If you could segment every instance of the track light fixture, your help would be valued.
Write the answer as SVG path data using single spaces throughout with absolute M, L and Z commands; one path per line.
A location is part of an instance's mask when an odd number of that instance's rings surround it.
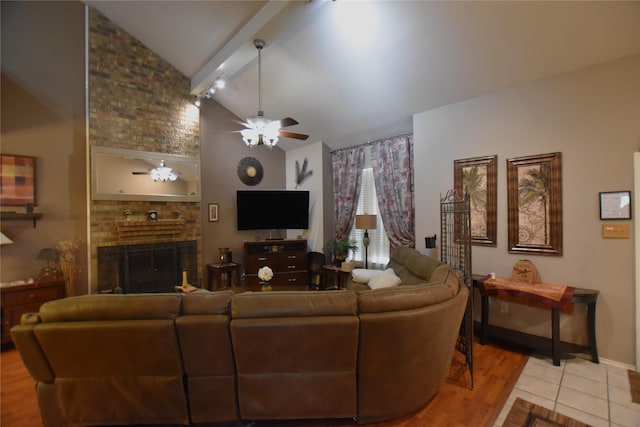
M 196 107 L 200 107 L 202 98 L 210 99 L 214 95 L 217 90 L 223 90 L 226 86 L 226 82 L 224 79 L 224 75 L 216 77 L 206 90 L 199 94 L 195 102 Z

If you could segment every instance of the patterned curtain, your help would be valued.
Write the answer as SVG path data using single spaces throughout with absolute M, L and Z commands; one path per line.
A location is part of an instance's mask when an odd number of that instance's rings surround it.
M 413 191 L 414 187 L 413 176 L 413 137 L 409 135 L 380 141 L 372 144 L 371 150 L 373 171 L 380 212 L 389 240 L 391 249 L 402 246 L 415 247 L 414 215 L 415 213 Z
M 364 163 L 364 147 L 360 146 L 335 152 L 332 153 L 333 186 L 335 214 L 335 239 L 348 238 L 349 232 L 353 224 L 354 224 L 361 183 L 362 171 Z

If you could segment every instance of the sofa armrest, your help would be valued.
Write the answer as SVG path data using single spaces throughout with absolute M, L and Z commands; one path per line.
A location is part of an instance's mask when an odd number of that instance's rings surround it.
M 53 372 L 34 332 L 34 323 L 24 324 L 14 326 L 11 330 L 12 339 L 20 355 L 27 370 L 36 382 L 53 383 L 55 376 Z
M 450 299 L 454 297 L 459 293 L 460 287 L 453 288 L 445 283 L 426 283 L 424 284 L 386 288 L 358 293 L 358 305 L 360 313 L 368 313 L 387 312 L 413 309 L 427 306 L 439 303 Z

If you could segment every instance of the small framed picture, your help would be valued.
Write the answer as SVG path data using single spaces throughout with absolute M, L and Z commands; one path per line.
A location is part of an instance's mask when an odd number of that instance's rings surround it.
M 219 205 L 216 203 L 210 203 L 209 205 L 208 203 L 209 218 L 209 222 L 218 222 L 219 220 Z
M 616 191 L 614 192 L 599 192 L 600 202 L 600 220 L 631 220 L 631 191 Z

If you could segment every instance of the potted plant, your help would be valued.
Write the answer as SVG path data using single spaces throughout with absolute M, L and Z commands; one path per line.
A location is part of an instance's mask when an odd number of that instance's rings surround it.
M 334 265 L 339 265 L 346 260 L 349 254 L 349 250 L 353 250 L 357 248 L 354 241 L 352 241 L 347 238 L 342 238 L 329 243 L 325 246 L 325 251 L 333 254 Z

